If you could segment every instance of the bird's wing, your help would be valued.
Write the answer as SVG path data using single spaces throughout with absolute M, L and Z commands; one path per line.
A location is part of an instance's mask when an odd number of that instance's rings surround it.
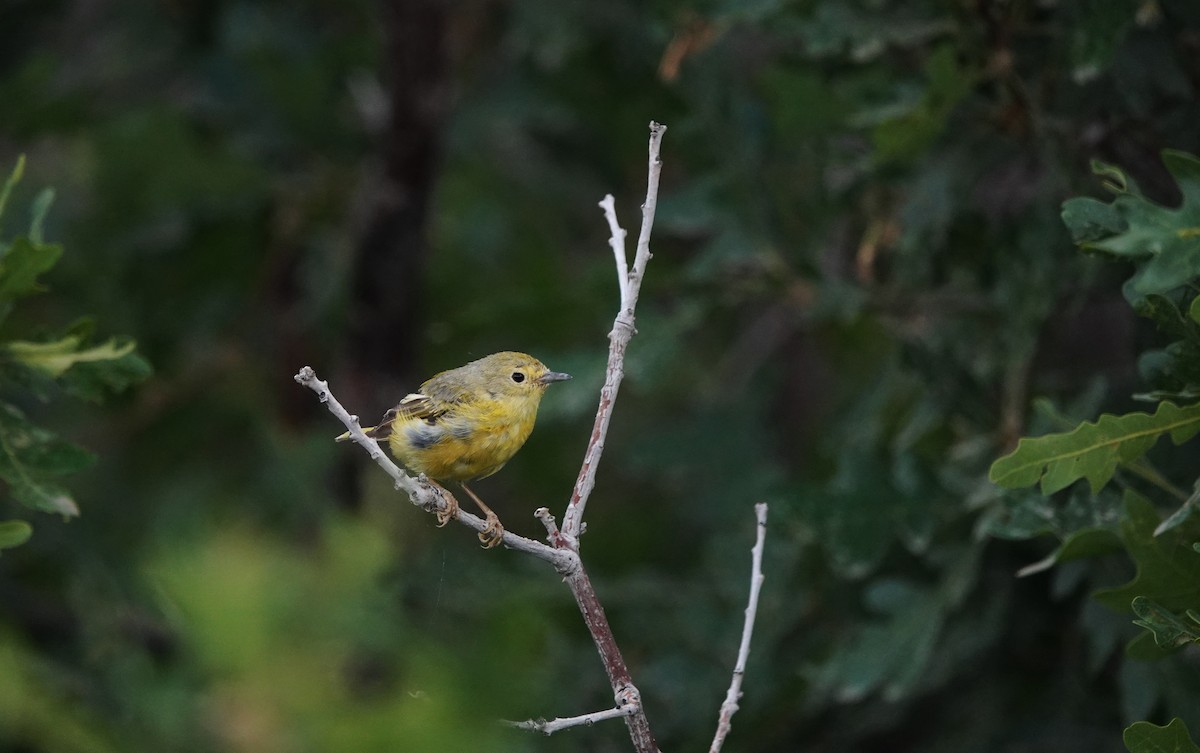
M 402 399 L 397 405 L 386 412 L 380 421 L 378 425 L 364 430 L 367 435 L 376 439 L 383 439 L 391 435 L 395 422 L 416 419 L 426 420 L 432 423 L 445 413 L 449 406 L 444 402 L 423 393 L 411 393 Z
M 389 421 L 400 418 L 434 419 L 446 412 L 448 407 L 445 401 L 436 398 L 423 393 L 412 393 L 403 398 L 397 405 L 385 414 L 384 420 Z
M 424 420 L 432 424 L 454 407 L 470 399 L 469 393 L 465 391 L 462 376 L 463 369 L 459 368 L 439 373 L 422 384 L 419 392 L 409 394 L 394 407 L 386 412 L 378 426 L 366 431 L 368 435 L 378 439 L 384 438 L 390 435 L 395 422 L 416 419 Z

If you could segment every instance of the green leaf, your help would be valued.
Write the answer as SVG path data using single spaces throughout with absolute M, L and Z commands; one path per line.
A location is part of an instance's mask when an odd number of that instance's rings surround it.
M 7 521 L 0 521 L 0 550 L 18 546 L 26 542 L 32 534 L 32 527 L 29 523 L 19 520 L 9 520 Z
M 1073 199 L 1064 204 L 1062 218 L 1079 246 L 1134 260 L 1138 268 L 1130 282 L 1133 292 L 1143 294 L 1169 291 L 1186 284 L 1200 275 L 1200 160 L 1185 152 L 1164 150 L 1162 160 L 1179 185 L 1184 200 L 1179 208 L 1172 209 L 1156 204 L 1142 196 L 1120 171 L 1105 165 L 1094 171 L 1107 177 L 1120 176 L 1119 181 L 1110 181 L 1106 186 L 1121 192 L 1105 210 L 1100 203 L 1090 199 Z
M 153 373 L 149 363 L 135 352 L 135 342 L 128 338 L 114 337 L 103 343 L 89 346 L 87 342 L 94 328 L 93 321 L 85 318 L 75 323 L 60 337 L 46 342 L 16 341 L 0 347 L 0 378 L 26 387 L 41 395 L 47 395 L 47 386 L 58 380 L 59 386 L 75 396 L 98 402 L 108 394 L 121 391 Z
M 1182 443 L 1200 431 L 1200 405 L 1180 407 L 1170 402 L 1162 402 L 1154 415 L 1139 412 L 1118 416 L 1104 413 L 1096 422 L 1084 422 L 1071 432 L 1051 434 L 1033 438 L 1022 438 L 1013 452 L 995 461 L 989 471 L 989 478 L 996 484 L 1009 488 L 1018 488 L 1040 483 L 1042 494 L 1052 494 L 1083 478 L 1087 478 L 1093 493 L 1097 493 L 1112 477 L 1118 467 L 1138 459 L 1164 434 L 1169 434 L 1176 445 Z
M 0 478 L 7 482 L 14 499 L 33 509 L 60 514 L 70 517 L 79 515 L 78 506 L 68 493 L 52 480 L 56 478 L 85 469 L 94 462 L 94 456 L 82 448 L 60 439 L 51 432 L 31 424 L 17 408 L 0 402 Z
M 56 341 L 41 343 L 22 341 L 11 341 L 4 349 L 16 360 L 53 378 L 58 378 L 75 365 L 81 363 L 117 360 L 133 352 L 136 344 L 130 340 L 119 341 L 115 338 L 110 338 L 107 342 L 81 350 L 84 339 L 79 335 L 69 335 Z
M 1145 721 L 1136 722 L 1124 730 L 1123 740 L 1130 753 L 1200 753 L 1200 748 L 1193 742 L 1183 721 L 1175 717 L 1167 726 L 1161 727 Z
M 1190 318 L 1195 322 L 1200 323 L 1200 296 L 1196 296 L 1191 302 L 1188 313 Z
M 1127 516 L 1121 525 L 1121 538 L 1137 567 L 1135 577 L 1125 585 L 1096 592 L 1095 599 L 1107 607 L 1122 613 L 1129 610 L 1134 599 L 1139 596 L 1151 599 L 1167 611 L 1180 612 L 1189 609 L 1200 609 L 1200 558 L 1192 548 L 1198 532 L 1195 525 L 1179 527 L 1155 538 L 1154 532 L 1159 522 L 1159 514 L 1151 502 L 1143 496 L 1128 490 L 1125 496 Z
M 1133 623 L 1151 631 L 1158 646 L 1165 649 L 1174 649 L 1192 642 L 1200 641 L 1200 623 L 1192 619 L 1183 619 L 1147 597 L 1139 596 L 1133 599 L 1131 606 L 1138 619 Z

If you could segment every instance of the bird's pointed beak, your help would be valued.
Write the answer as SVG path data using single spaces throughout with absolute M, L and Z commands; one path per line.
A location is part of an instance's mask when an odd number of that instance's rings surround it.
M 569 374 L 560 372 L 547 372 L 541 376 L 536 380 L 540 384 L 546 385 L 555 382 L 569 380 L 573 377 Z

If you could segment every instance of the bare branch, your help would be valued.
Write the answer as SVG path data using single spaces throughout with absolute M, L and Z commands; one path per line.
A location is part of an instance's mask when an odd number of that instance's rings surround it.
M 764 502 L 755 505 L 757 523 L 756 542 L 752 550 L 752 567 L 750 591 L 741 640 L 732 680 L 725 699 L 721 707 L 717 730 L 710 748 L 710 753 L 719 753 L 731 728 L 731 719 L 738 709 L 738 701 L 742 695 L 741 687 L 745 671 L 761 588 L 764 578 L 762 571 L 762 560 L 765 538 L 768 505 Z
M 568 546 L 577 551 L 585 506 L 595 483 L 596 474 L 617 393 L 624 374 L 623 360 L 626 348 L 635 330 L 635 310 L 646 265 L 650 257 L 649 244 L 657 203 L 659 179 L 661 171 L 660 144 L 667 127 L 652 121 L 650 125 L 647 196 L 642 208 L 642 223 L 634 263 L 628 274 L 619 280 L 622 296 L 621 307 L 609 336 L 610 346 L 605 382 L 602 388 L 595 422 L 581 469 L 563 520 L 561 532 Z M 614 249 L 621 248 L 619 271 L 624 259 L 624 232 L 617 223 L 609 196 L 602 203 L 614 236 L 610 242 Z
M 311 367 L 305 366 L 294 377 L 296 382 L 312 390 L 328 408 L 348 429 L 352 440 L 364 448 L 371 457 L 393 480 L 396 489 L 406 493 L 413 504 L 429 512 L 445 510 L 448 503 L 443 496 L 444 490 L 435 486 L 423 477 L 413 478 L 393 462 L 374 439 L 363 433 L 357 416 L 349 414 L 331 392 L 326 381 L 320 380 Z M 501 541 L 505 547 L 530 554 L 549 563 L 564 574 L 577 567 L 577 559 L 561 549 L 556 549 L 512 533 L 506 530 Z M 480 533 L 487 527 L 485 521 L 474 515 L 459 509 L 455 519 Z
M 548 736 L 556 732 L 578 726 L 590 726 L 596 722 L 628 716 L 639 710 L 639 706 L 631 705 L 623 706 L 573 717 L 557 718 L 552 720 L 538 719 L 519 722 L 509 721 L 503 723 L 514 728 L 539 732 Z

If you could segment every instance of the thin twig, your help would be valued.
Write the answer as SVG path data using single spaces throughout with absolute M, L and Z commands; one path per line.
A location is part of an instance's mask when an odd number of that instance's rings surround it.
M 761 588 L 764 578 L 762 571 L 762 560 L 765 538 L 768 505 L 764 502 L 755 505 L 757 523 L 756 542 L 752 550 L 752 563 L 751 584 L 741 641 L 731 683 L 724 701 L 720 709 L 718 725 L 709 753 L 719 753 L 731 728 L 731 719 L 738 709 L 738 701 L 742 695 L 741 688 L 747 662 Z
M 538 719 L 519 722 L 511 721 L 504 721 L 505 725 L 519 729 L 539 732 L 548 736 L 556 732 L 578 726 L 590 726 L 597 722 L 628 716 L 636 712 L 639 707 L 632 705 L 623 706 L 573 717 L 557 718 L 552 720 Z
M 431 512 L 446 509 L 447 503 L 441 491 L 426 480 L 411 477 L 393 462 L 374 439 L 366 435 L 362 430 L 357 416 L 349 414 L 331 392 L 327 382 L 319 379 L 311 367 L 305 366 L 294 377 L 296 382 L 311 389 L 328 408 L 347 428 L 353 441 L 362 446 L 376 463 L 392 478 L 396 489 L 407 494 L 414 505 Z M 578 564 L 578 559 L 562 549 L 552 548 L 537 541 L 514 534 L 506 530 L 501 541 L 505 547 L 530 554 L 549 563 L 562 573 L 571 572 Z M 480 533 L 486 528 L 486 522 L 475 515 L 459 509 L 455 519 Z
M 623 360 L 626 348 L 635 330 L 635 310 L 646 265 L 651 256 L 649 244 L 657 203 L 659 179 L 661 171 L 660 144 L 667 127 L 652 121 L 650 127 L 647 194 L 642 209 L 642 222 L 634 263 L 628 274 L 620 280 L 622 295 L 621 307 L 609 336 L 610 346 L 605 382 L 602 388 L 594 426 L 581 469 L 563 520 L 561 533 L 567 545 L 577 551 L 586 503 L 595 484 L 596 474 L 617 393 L 624 374 Z M 624 248 L 624 232 L 617 222 L 613 205 L 607 199 L 602 204 L 614 236 L 610 243 L 614 249 Z
M 608 193 L 598 205 L 604 210 L 604 214 L 610 228 L 610 245 L 614 254 L 620 291 L 621 311 L 625 310 L 628 305 L 629 293 L 629 279 L 626 249 L 625 245 L 626 231 L 619 225 L 616 214 L 614 197 Z

